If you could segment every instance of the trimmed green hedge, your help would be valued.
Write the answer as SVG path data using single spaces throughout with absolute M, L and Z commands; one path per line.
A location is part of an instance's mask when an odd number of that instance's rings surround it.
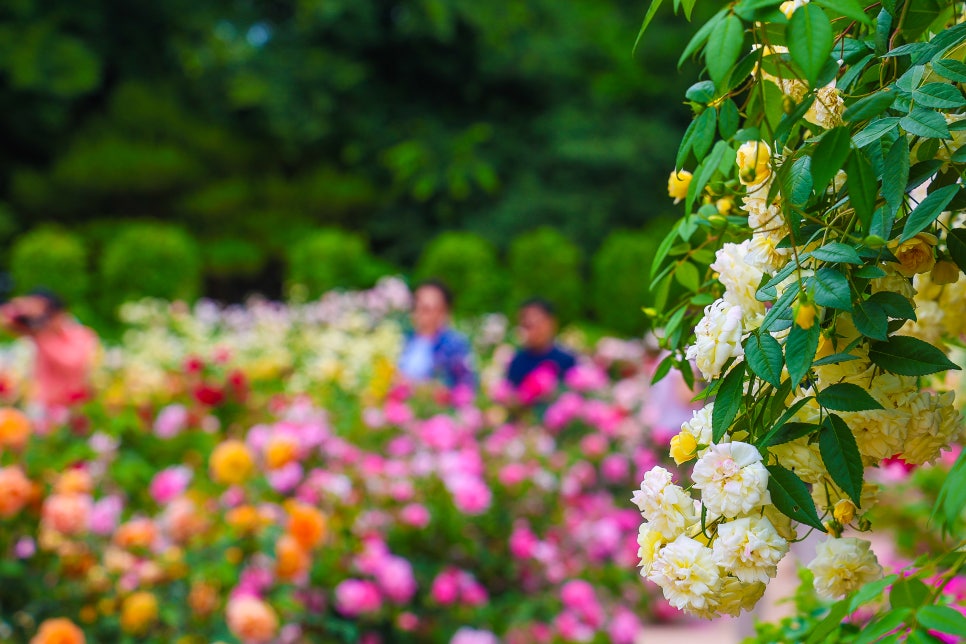
M 366 241 L 359 235 L 333 228 L 317 230 L 305 236 L 290 248 L 287 255 L 286 292 L 291 294 L 293 287 L 300 286 L 306 289 L 306 296 L 313 300 L 332 288 L 353 289 L 370 287 L 381 276 L 392 271 L 392 267 L 378 260 L 371 255 Z
M 416 267 L 415 276 L 417 280 L 439 279 L 453 291 L 455 311 L 464 314 L 480 314 L 501 310 L 501 294 L 505 285 L 505 278 L 494 247 L 482 237 L 471 233 L 447 232 L 436 237 L 425 248 Z
M 552 303 L 562 324 L 572 322 L 582 317 L 584 310 L 584 280 L 582 275 L 583 253 L 575 244 L 557 230 L 546 226 L 516 237 L 510 245 L 508 259 L 510 277 L 512 285 L 513 308 L 530 297 L 540 297 Z
M 90 273 L 88 265 L 88 251 L 80 237 L 63 229 L 54 227 L 39 227 L 17 238 L 11 249 L 10 270 L 16 292 L 23 293 L 38 287 L 48 288 L 56 292 L 70 305 L 85 304 L 90 284 Z

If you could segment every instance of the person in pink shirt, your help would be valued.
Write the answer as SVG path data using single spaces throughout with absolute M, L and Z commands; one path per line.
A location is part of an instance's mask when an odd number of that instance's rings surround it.
M 76 320 L 68 311 L 63 301 L 54 293 L 44 290 L 36 290 L 25 296 L 17 297 L 0 307 L 0 325 L 16 335 L 29 336 L 33 341 L 36 348 L 32 385 L 29 395 L 31 401 L 48 408 L 70 407 L 89 398 L 91 393 L 90 377 L 99 343 L 96 333 Z

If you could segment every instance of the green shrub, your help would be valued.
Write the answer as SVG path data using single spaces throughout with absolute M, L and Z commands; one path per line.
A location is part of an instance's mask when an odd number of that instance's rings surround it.
M 58 293 L 71 306 L 84 305 L 90 282 L 87 249 L 79 237 L 63 229 L 51 227 L 41 227 L 33 230 L 16 239 L 11 250 L 10 269 L 16 292 L 23 293 L 37 287 L 46 287 Z
M 662 237 L 643 232 L 615 231 L 609 235 L 593 258 L 591 295 L 593 311 L 598 322 L 610 329 L 625 335 L 634 335 L 642 333 L 649 327 L 649 318 L 642 312 L 642 308 L 651 304 L 652 300 L 650 289 L 650 269 L 653 258 Z
M 290 247 L 287 258 L 286 288 L 290 291 L 297 284 L 307 289 L 306 295 L 313 299 L 334 288 L 354 289 L 369 286 L 374 280 L 372 267 L 375 261 L 370 254 L 365 240 L 356 234 L 336 229 L 320 229 L 307 234 Z
M 543 227 L 519 236 L 511 242 L 508 259 L 510 275 L 513 286 L 511 305 L 515 306 L 529 297 L 540 297 L 551 302 L 555 307 L 562 325 L 577 319 L 583 314 L 583 279 L 581 274 L 583 259 L 582 251 L 559 231 L 548 227 Z
M 101 303 L 112 315 L 121 303 L 145 297 L 192 301 L 201 291 L 202 267 L 199 249 L 193 238 L 182 227 L 158 222 L 137 222 L 124 225 L 105 243 L 100 264 L 100 277 Z
M 447 232 L 439 235 L 426 246 L 419 260 L 415 273 L 417 280 L 438 279 L 447 285 L 454 294 L 454 303 L 456 311 L 463 314 L 480 314 L 500 310 L 499 300 L 505 281 L 494 247 L 483 238 L 473 233 Z

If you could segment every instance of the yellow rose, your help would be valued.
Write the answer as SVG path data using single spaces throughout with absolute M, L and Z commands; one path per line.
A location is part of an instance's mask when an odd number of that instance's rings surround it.
M 814 324 L 817 313 L 817 309 L 815 305 L 809 302 L 799 302 L 794 306 L 795 320 L 795 324 L 804 329 L 810 329 Z
M 834 517 L 837 522 L 844 526 L 850 524 L 855 517 L 856 507 L 852 501 L 848 499 L 841 499 L 835 504 L 833 512 Z
M 904 242 L 891 242 L 889 246 L 898 261 L 897 271 L 905 277 L 912 277 L 913 275 L 930 271 L 935 264 L 935 259 L 933 248 L 938 242 L 936 237 L 928 233 L 918 233 L 916 236 Z
M 132 634 L 144 634 L 158 617 L 158 603 L 156 597 L 149 592 L 141 591 L 128 596 L 122 604 L 120 620 L 122 629 L 126 632 Z
M 941 285 L 953 284 L 958 281 L 960 273 L 959 267 L 953 262 L 948 260 L 943 260 L 936 263 L 931 272 L 930 279 L 934 284 Z
M 284 436 L 277 436 L 270 439 L 265 449 L 265 459 L 267 466 L 271 469 L 277 469 L 297 459 L 298 453 L 298 446 L 292 438 Z
M 245 444 L 238 440 L 228 440 L 217 446 L 211 454 L 209 464 L 212 478 L 217 482 L 230 485 L 241 484 L 254 473 L 254 461 L 250 452 Z
M 767 143 L 760 141 L 749 141 L 740 146 L 737 152 L 736 162 L 738 167 L 738 177 L 742 184 L 750 186 L 760 184 L 768 179 L 771 175 L 771 151 Z
M 676 204 L 687 197 L 688 192 L 692 177 L 692 173 L 682 170 L 670 174 L 668 182 L 668 194 L 675 199 L 674 203 Z
M 680 433 L 672 438 L 670 444 L 670 454 L 677 464 L 679 465 L 696 457 L 697 443 L 696 439 L 692 433 L 683 429 Z

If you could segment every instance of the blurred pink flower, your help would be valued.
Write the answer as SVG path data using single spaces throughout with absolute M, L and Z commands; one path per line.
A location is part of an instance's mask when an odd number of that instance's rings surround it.
M 483 480 L 471 475 L 455 475 L 447 478 L 445 483 L 453 497 L 454 503 L 459 511 L 465 514 L 472 515 L 482 514 L 489 508 L 492 500 L 492 492 Z
M 592 641 L 595 635 L 595 630 L 583 622 L 572 612 L 565 610 L 558 615 L 554 621 L 556 629 L 562 639 L 566 642 L 588 642 Z
M 447 568 L 440 572 L 433 581 L 430 592 L 432 598 L 437 604 L 444 605 L 449 605 L 455 603 L 459 600 L 460 592 L 460 571 L 454 568 Z
M 388 556 L 376 572 L 376 580 L 383 592 L 394 602 L 398 604 L 404 604 L 412 598 L 417 589 L 417 585 L 411 564 L 406 559 L 395 556 Z
M 26 559 L 32 557 L 36 551 L 36 545 L 34 541 L 31 537 L 21 537 L 16 543 L 14 547 L 14 555 L 19 559 Z
M 172 404 L 163 408 L 159 413 L 154 424 L 154 432 L 159 438 L 166 439 L 172 438 L 180 433 L 186 428 L 188 420 L 188 411 L 183 405 L 177 404 Z
M 120 496 L 112 495 L 100 499 L 92 506 L 90 517 L 90 529 L 92 533 L 101 536 L 107 536 L 112 534 L 117 528 L 123 508 L 123 501 Z
M 577 391 L 585 392 L 596 391 L 605 388 L 609 381 L 607 374 L 602 369 L 591 363 L 581 362 L 572 368 L 565 374 L 564 381 L 566 386 Z
M 183 493 L 192 479 L 193 474 L 190 468 L 183 466 L 175 466 L 164 469 L 157 473 L 150 484 L 149 491 L 155 502 L 160 505 L 166 504 Z
M 412 411 L 405 402 L 399 402 L 390 399 L 386 403 L 383 410 L 385 422 L 391 425 L 401 426 L 407 424 L 413 420 L 413 415 Z
M 335 607 L 339 612 L 348 617 L 355 617 L 359 615 L 378 612 L 381 607 L 381 598 L 377 587 L 371 581 L 355 579 L 346 579 L 335 587 Z
M 532 404 L 545 397 L 557 389 L 559 383 L 556 364 L 547 362 L 540 365 L 524 378 L 517 390 L 517 394 L 521 403 L 527 405 Z
M 564 392 L 559 398 L 546 409 L 543 419 L 545 426 L 549 429 L 555 431 L 561 429 L 569 423 L 581 413 L 584 403 L 584 399 L 578 394 L 574 392 Z
M 419 528 L 424 528 L 430 523 L 430 512 L 425 506 L 415 503 L 404 506 L 400 512 L 400 520 L 404 523 L 411 526 Z
M 399 629 L 405 632 L 410 632 L 415 630 L 419 624 L 419 619 L 416 614 L 407 611 L 399 614 L 396 619 L 396 624 Z
M 631 611 L 623 607 L 618 607 L 610 622 L 608 629 L 608 633 L 611 641 L 615 644 L 634 644 L 638 639 L 643 630 L 643 625 L 638 617 Z
M 291 462 L 279 468 L 271 471 L 266 474 L 266 478 L 273 489 L 278 492 L 284 494 L 291 492 L 299 485 L 302 480 L 304 471 L 302 465 L 297 462 Z
M 462 627 L 456 631 L 449 644 L 499 644 L 499 638 L 493 633 L 489 631 L 474 629 L 467 627 Z
M 531 558 L 539 542 L 539 538 L 534 534 L 526 523 L 519 521 L 515 523 L 514 528 L 509 540 L 509 548 L 512 555 L 518 559 L 527 559 Z
M 601 462 L 601 474 L 606 481 L 611 484 L 620 484 L 624 483 L 628 480 L 630 472 L 630 464 L 625 456 L 618 454 L 610 454 Z

